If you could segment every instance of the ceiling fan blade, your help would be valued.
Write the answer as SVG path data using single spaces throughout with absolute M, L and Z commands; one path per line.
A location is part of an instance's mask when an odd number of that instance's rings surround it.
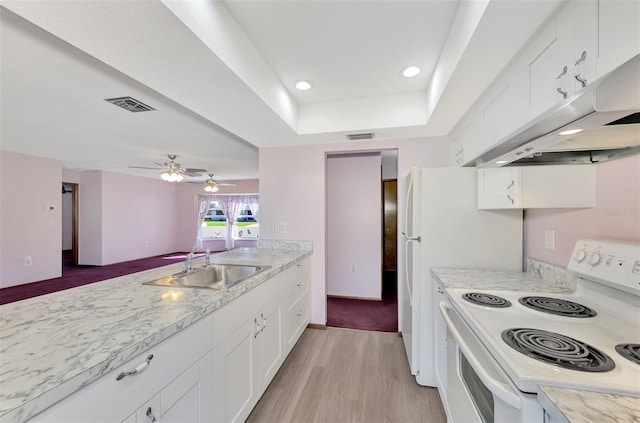
M 192 168 L 184 168 L 184 172 L 187 173 L 207 173 L 207 171 L 206 169 Z
M 221 183 L 217 182 L 217 185 L 221 187 L 229 187 L 236 186 L 236 184 L 230 183 Z
M 193 172 L 192 169 L 186 170 L 185 168 L 185 171 L 180 173 L 182 173 L 184 175 L 192 177 L 197 177 L 202 176 L 202 174 L 198 172 Z
M 127 166 L 130 168 L 144 169 L 157 170 L 162 170 L 165 168 L 163 167 L 159 168 L 155 167 L 151 167 L 135 166 Z

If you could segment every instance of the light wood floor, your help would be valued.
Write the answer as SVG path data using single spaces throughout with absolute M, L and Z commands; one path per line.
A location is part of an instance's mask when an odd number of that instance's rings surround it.
M 333 423 L 354 422 L 391 422 L 406 423 L 413 422 L 432 423 L 447 422 L 437 389 L 424 387 L 417 384 L 409 369 L 402 340 L 397 334 L 334 328 L 326 330 L 307 329 L 248 418 L 246 422 L 294 423 L 329 422 Z

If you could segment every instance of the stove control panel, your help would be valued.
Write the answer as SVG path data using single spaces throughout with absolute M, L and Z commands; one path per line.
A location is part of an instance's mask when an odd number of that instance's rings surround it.
M 576 242 L 568 267 L 572 271 L 585 279 L 589 279 L 636 295 L 640 295 L 640 243 L 620 241 L 598 240 L 582 240 Z

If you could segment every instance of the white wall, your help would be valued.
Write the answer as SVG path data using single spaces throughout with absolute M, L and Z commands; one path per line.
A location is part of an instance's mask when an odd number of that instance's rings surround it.
M 312 240 L 313 244 L 311 298 L 311 323 L 326 324 L 326 299 L 325 270 L 326 260 L 325 187 L 325 158 L 327 153 L 351 151 L 378 151 L 382 149 L 398 149 L 398 193 L 404 192 L 404 187 L 401 180 L 412 166 L 429 167 L 449 166 L 449 146 L 446 137 L 431 137 L 399 140 L 378 140 L 304 146 L 260 148 L 259 163 L 261 222 L 262 228 L 271 228 L 273 224 L 285 223 L 286 233 L 262 231 L 261 238 L 268 239 Z M 398 223 L 400 229 L 403 223 L 404 203 L 399 198 Z M 399 268 L 398 280 L 402 281 L 403 273 Z M 399 264 L 404 259 L 399 255 Z
M 327 294 L 336 296 L 375 299 L 381 299 L 382 216 L 381 211 L 381 156 L 378 152 L 354 155 L 350 154 L 332 155 L 327 158 Z
M 61 181 L 61 161 L 41 158 L 0 150 L 0 287 L 6 287 L 24 283 L 59 277 L 61 273 Z M 32 257 L 32 264 L 28 266 L 24 263 L 27 256 Z M 49 206 L 54 207 L 51 212 Z

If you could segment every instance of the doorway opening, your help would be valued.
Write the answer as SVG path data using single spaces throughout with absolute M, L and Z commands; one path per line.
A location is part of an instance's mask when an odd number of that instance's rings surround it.
M 64 274 L 65 268 L 76 267 L 78 266 L 79 247 L 78 238 L 79 217 L 78 184 L 76 183 L 62 182 L 62 189 L 62 273 Z
M 397 149 L 329 154 L 326 158 L 326 260 L 327 326 L 390 332 L 398 332 L 397 280 L 396 273 L 397 229 Z

